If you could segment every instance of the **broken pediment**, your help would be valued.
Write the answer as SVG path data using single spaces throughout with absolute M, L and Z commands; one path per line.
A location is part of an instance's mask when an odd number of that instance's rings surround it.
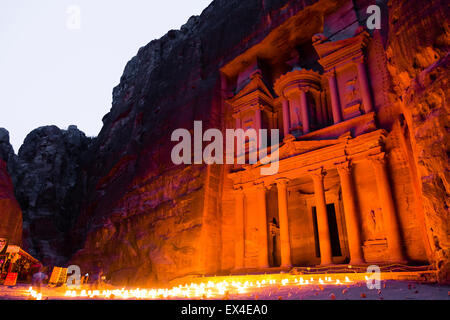
M 256 70 L 250 77 L 250 81 L 232 98 L 227 101 L 233 106 L 240 105 L 246 102 L 257 98 L 267 102 L 271 102 L 274 98 L 270 90 L 266 84 L 265 84 L 260 70 Z
M 313 45 L 320 58 L 319 63 L 323 66 L 325 70 L 329 70 L 344 62 L 351 60 L 351 59 L 361 57 L 363 54 L 363 50 L 367 45 L 370 39 L 370 36 L 368 32 L 364 30 L 358 30 L 358 34 L 354 37 L 342 40 L 333 41 L 329 41 L 324 38 L 317 35 L 313 38 L 316 40 Z

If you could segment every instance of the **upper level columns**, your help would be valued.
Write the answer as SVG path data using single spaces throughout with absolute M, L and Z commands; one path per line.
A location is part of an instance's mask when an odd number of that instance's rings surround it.
M 261 107 L 259 106 L 258 105 L 255 109 L 255 128 L 253 128 L 257 131 L 257 135 L 258 143 L 257 142 L 258 149 L 261 148 L 262 144 L 261 134 L 263 133 L 261 132 L 262 126 L 262 116 Z
M 278 179 L 276 180 L 278 192 L 278 208 L 280 231 L 280 236 L 281 258 L 281 267 L 288 267 L 292 266 L 291 257 L 291 252 L 289 232 L 288 213 L 288 208 L 287 187 L 288 179 Z
M 392 190 L 390 185 L 386 168 L 385 157 L 385 153 L 381 153 L 370 157 L 374 168 L 379 198 L 382 210 L 383 219 L 389 254 L 391 256 L 387 259 L 393 262 L 402 262 L 406 261 L 401 244 L 401 238 L 396 210 L 392 194 Z
M 245 196 L 241 187 L 235 191 L 235 252 L 235 269 L 239 269 L 244 268 L 245 246 L 244 237 L 244 230 L 245 226 L 244 221 L 244 204 Z
M 340 122 L 342 121 L 341 108 L 338 91 L 336 79 L 335 71 L 334 69 L 326 73 L 326 75 L 328 79 L 330 90 L 332 109 L 333 119 L 335 124 Z
M 274 88 L 278 95 L 283 98 L 287 98 L 289 102 L 282 100 L 283 106 L 283 114 L 284 124 L 289 123 L 290 125 L 285 127 L 285 134 L 289 133 L 288 129 L 293 129 L 301 124 L 303 133 L 306 134 L 310 132 L 310 117 L 309 113 L 310 107 L 315 107 L 308 105 L 307 91 L 314 91 L 321 92 L 321 75 L 311 70 L 301 69 L 295 69 L 283 75 L 275 81 Z M 299 113 L 299 119 L 296 117 Z
M 324 182 L 325 171 L 321 168 L 309 172 L 311 173 L 314 185 L 315 199 L 317 218 L 318 229 L 320 250 L 321 260 L 321 265 L 327 265 L 332 264 L 332 251 L 329 228 L 325 197 Z
M 349 161 L 346 161 L 337 165 L 337 169 L 340 179 L 342 189 L 342 193 L 346 225 L 350 254 L 350 264 L 363 264 L 364 262 L 363 254 L 361 244 L 361 238 L 360 221 L 356 210 L 355 199 L 356 196 L 351 172 L 352 166 Z
M 307 90 L 304 89 L 300 90 L 300 109 L 303 134 L 306 134 L 310 132 L 309 119 L 308 103 L 306 91 Z
M 282 102 L 283 121 L 284 137 L 285 137 L 290 134 L 290 115 L 289 102 L 285 97 L 284 99 L 283 97 Z
M 242 127 L 242 122 L 240 117 L 240 113 L 238 112 L 236 113 L 234 113 L 233 116 L 235 119 L 235 129 L 241 129 Z
M 371 94 L 366 68 L 363 57 L 361 57 L 357 59 L 356 58 L 355 62 L 358 72 L 358 79 L 360 87 L 361 95 L 363 101 L 363 105 L 365 113 L 369 113 L 373 111 L 372 95 Z
M 268 234 L 267 229 L 268 225 L 267 223 L 266 200 L 266 188 L 262 182 L 261 184 L 257 185 L 257 198 L 259 210 L 257 211 L 258 231 L 259 244 L 258 267 L 261 268 L 269 268 L 268 247 Z

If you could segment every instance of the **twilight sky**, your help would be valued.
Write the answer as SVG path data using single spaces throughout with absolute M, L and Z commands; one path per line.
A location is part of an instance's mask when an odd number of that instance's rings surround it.
M 0 126 L 9 130 L 11 142 L 17 154 L 19 148 L 27 134 L 32 130 L 42 125 L 56 125 L 64 130 L 73 123 L 88 136 L 97 136 L 102 126 L 101 118 L 110 110 L 112 99 L 112 89 L 118 84 L 126 63 L 137 53 L 138 49 L 154 39 L 159 38 L 171 29 L 178 29 L 193 15 L 199 15 L 213 0 L 35 0 L 0 0 Z

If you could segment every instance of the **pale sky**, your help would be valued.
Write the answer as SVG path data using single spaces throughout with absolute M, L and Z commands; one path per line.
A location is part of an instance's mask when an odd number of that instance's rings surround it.
M 89 136 L 97 136 L 102 126 L 101 118 L 111 109 L 112 89 L 118 84 L 126 63 L 137 53 L 138 49 L 153 40 L 161 37 L 171 29 L 178 29 L 193 15 L 199 15 L 213 0 L 27 0 L 0 0 L 0 127 L 6 128 L 10 133 L 10 139 L 16 153 L 28 133 L 39 126 L 52 125 L 65 129 L 72 124 L 76 125 Z

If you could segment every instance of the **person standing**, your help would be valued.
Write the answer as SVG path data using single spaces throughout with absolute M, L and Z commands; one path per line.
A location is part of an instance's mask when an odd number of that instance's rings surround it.
M 49 278 L 45 272 L 45 269 L 41 266 L 38 271 L 38 272 L 33 275 L 32 279 L 32 283 L 34 287 L 36 287 L 37 290 L 35 290 L 39 293 L 41 292 L 42 282 Z

